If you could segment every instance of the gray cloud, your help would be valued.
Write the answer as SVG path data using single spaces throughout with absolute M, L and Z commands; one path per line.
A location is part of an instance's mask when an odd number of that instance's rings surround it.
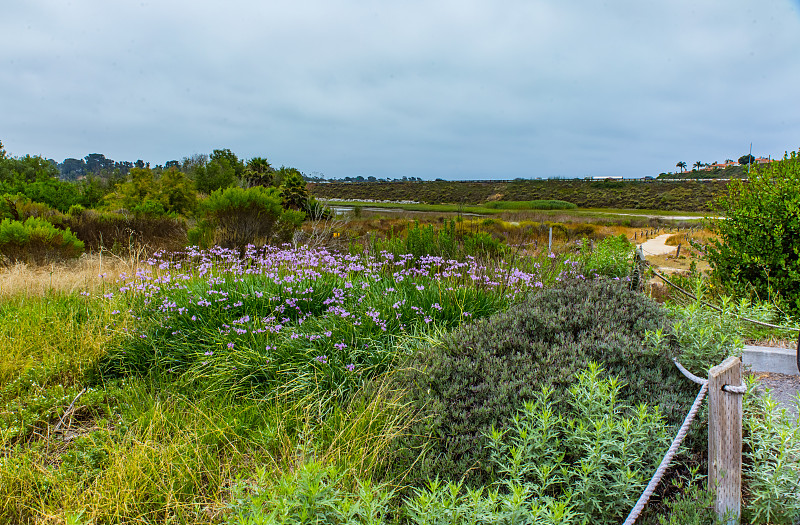
M 795 99 L 800 80 L 800 16 L 797 2 L 779 1 L 757 4 L 747 1 L 598 2 L 512 1 L 416 1 L 388 4 L 363 0 L 274 2 L 106 2 L 80 0 L 69 3 L 34 1 L 5 6 L 0 26 L 0 101 L 0 138 L 12 154 L 38 153 L 58 160 L 98 151 L 118 160 L 142 158 L 156 163 L 227 146 L 243 157 L 266 156 L 273 162 L 338 177 L 351 175 L 503 178 L 521 176 L 645 175 L 673 169 L 676 161 L 712 161 L 742 155 L 752 140 L 755 153 L 777 155 L 800 146 L 800 108 Z

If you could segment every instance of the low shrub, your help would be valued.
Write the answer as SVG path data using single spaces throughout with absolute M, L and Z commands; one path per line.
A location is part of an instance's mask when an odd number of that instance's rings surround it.
M 603 370 L 591 363 L 589 369 L 577 373 L 575 383 L 568 391 L 564 410 L 559 410 L 552 398 L 553 391 L 545 386 L 537 393 L 535 401 L 527 402 L 506 431 L 492 429 L 489 441 L 496 490 L 464 491 L 460 483 L 429 483 L 428 488 L 418 491 L 408 505 L 415 523 L 459 523 L 597 523 L 608 524 L 621 522 L 635 503 L 669 443 L 666 427 L 658 411 L 642 405 L 635 408 L 620 401 L 623 384 L 616 378 L 601 378 Z
M 20 262 L 32 262 L 40 264 L 51 261 L 78 257 L 84 251 L 84 243 L 77 238 L 69 229 L 63 230 L 58 229 L 45 219 L 30 217 L 23 222 L 4 218 L 0 224 L 0 253 L 13 263 Z
M 785 409 L 779 411 L 777 402 L 768 395 L 756 393 L 757 382 L 753 381 L 748 384 L 748 392 L 744 399 L 744 431 L 743 448 L 744 462 L 743 477 L 748 491 L 743 506 L 743 517 L 753 524 L 795 524 L 800 516 L 800 429 Z
M 623 235 L 606 237 L 592 248 L 591 244 L 584 238 L 581 250 L 581 257 L 585 275 L 596 274 L 611 277 L 624 277 L 630 274 L 633 266 L 634 245 Z
M 190 240 L 194 245 L 209 246 L 214 244 L 227 248 L 241 249 L 250 244 L 279 244 L 290 240 L 294 232 L 301 224 L 305 216 L 302 211 L 286 210 L 282 207 L 282 195 L 278 189 L 259 187 L 246 188 L 231 187 L 214 191 L 206 200 L 200 202 L 198 214 L 200 220 L 197 227 L 190 232 Z
M 237 486 L 237 500 L 232 506 L 236 517 L 228 523 L 243 525 L 299 524 L 321 523 L 336 525 L 376 525 L 384 523 L 390 508 L 388 504 L 391 493 L 363 482 L 357 493 L 351 493 L 340 488 L 337 483 L 339 477 L 335 469 L 316 462 L 311 462 L 300 466 L 297 470 L 283 475 L 267 489 L 257 486 L 248 489 L 255 494 L 245 495 L 248 486 Z
M 87 210 L 76 206 L 71 209 L 66 222 L 78 238 L 84 242 L 88 250 L 95 251 L 103 248 L 124 254 L 144 246 L 150 251 L 160 250 L 176 250 L 185 246 L 187 241 L 187 225 L 185 220 L 164 215 L 160 216 Z
M 551 387 L 556 405 L 564 403 L 575 373 L 595 361 L 628 384 L 623 397 L 629 403 L 658 405 L 669 423 L 679 423 L 693 396 L 693 385 L 678 372 L 664 350 L 658 353 L 645 349 L 643 343 L 645 332 L 660 328 L 666 330 L 666 311 L 650 299 L 630 291 L 621 281 L 570 281 L 534 293 L 505 312 L 463 327 L 446 337 L 441 345 L 413 356 L 407 373 L 399 375 L 411 392 L 412 403 L 430 417 L 415 430 L 419 437 L 398 442 L 398 467 L 417 461 L 416 471 L 422 479 L 439 476 L 454 481 L 465 478 L 472 487 L 490 479 L 487 458 L 487 435 L 493 426 L 501 429 L 512 420 L 516 408 L 533 399 L 543 386 Z
M 0 197 L 0 219 L 11 219 L 19 221 L 24 221 L 31 217 L 43 218 L 56 226 L 63 226 L 65 219 L 64 215 L 60 212 L 51 208 L 46 204 L 38 202 L 34 202 L 23 194 L 5 194 Z

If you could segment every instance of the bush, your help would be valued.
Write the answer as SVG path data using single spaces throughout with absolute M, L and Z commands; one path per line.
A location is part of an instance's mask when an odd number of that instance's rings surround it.
M 281 204 L 281 195 L 276 188 L 255 187 L 246 189 L 237 187 L 232 187 L 214 191 L 209 198 L 201 202 L 198 214 L 202 218 L 196 229 L 190 233 L 190 239 L 194 243 L 202 245 L 216 244 L 228 248 L 242 248 L 249 244 L 278 244 L 290 240 L 294 232 L 303 221 L 304 213 L 296 210 L 284 210 Z
M 590 244 L 584 239 L 581 256 L 585 275 L 593 273 L 610 277 L 624 277 L 629 275 L 632 269 L 634 250 L 634 246 L 625 235 L 607 237 L 600 241 L 593 250 L 589 249 Z
M 128 213 L 100 212 L 76 206 L 71 208 L 66 222 L 78 238 L 83 241 L 89 250 L 97 250 L 103 248 L 122 253 L 143 247 L 151 251 L 160 249 L 169 250 L 176 250 L 185 246 L 187 241 L 187 227 L 186 220 L 167 216 L 137 215 Z
M 5 194 L 0 197 L 0 219 L 6 218 L 20 221 L 24 221 L 31 217 L 38 217 L 46 220 L 56 226 L 63 226 L 65 219 L 64 215 L 60 212 L 51 208 L 46 204 L 39 202 L 35 202 L 23 194 Z
M 543 386 L 552 387 L 554 402 L 563 404 L 576 373 L 595 361 L 629 385 L 624 396 L 627 402 L 658 405 L 669 423 L 679 423 L 693 396 L 693 385 L 683 377 L 663 351 L 659 354 L 643 349 L 645 331 L 665 328 L 666 312 L 650 299 L 628 290 L 623 283 L 614 281 L 578 281 L 539 291 L 503 313 L 461 328 L 436 347 L 413 356 L 408 372 L 400 376 L 411 392 L 411 401 L 430 418 L 415 430 L 419 438 L 406 440 L 398 444 L 398 464 L 402 469 L 418 459 L 416 470 L 422 479 L 439 476 L 451 480 L 467 479 L 469 485 L 478 485 L 488 480 L 486 435 L 492 427 L 503 428 L 513 419 L 516 408 L 533 399 Z M 417 457 L 428 439 L 432 443 L 429 450 Z
M 10 219 L 3 219 L 0 223 L 0 253 L 12 262 L 34 262 L 39 264 L 54 260 L 78 257 L 83 252 L 84 244 L 69 229 L 63 230 L 56 229 L 52 224 L 42 218 L 30 217 L 23 222 Z
M 720 237 L 709 245 L 707 255 L 716 278 L 739 292 L 750 288 L 763 299 L 779 299 L 787 303 L 791 310 L 800 314 L 800 206 L 800 155 L 795 151 L 781 161 L 772 163 L 753 172 L 748 181 L 734 180 L 729 185 L 729 193 L 716 201 L 716 208 L 724 215 L 724 219 L 712 222 L 712 230 Z
M 235 519 L 228 522 L 243 525 L 300 524 L 321 523 L 335 525 L 378 524 L 388 522 L 389 507 L 388 503 L 392 493 L 371 486 L 368 482 L 362 483 L 357 493 L 350 493 L 338 487 L 339 477 L 335 469 L 313 462 L 299 466 L 297 470 L 281 476 L 268 491 L 254 486 L 256 494 L 239 500 L 234 506 L 236 513 Z
M 498 491 L 464 493 L 460 484 L 439 485 L 435 482 L 420 490 L 407 505 L 416 523 L 609 523 L 620 523 L 630 510 L 649 479 L 669 442 L 666 427 L 658 412 L 644 405 L 634 408 L 619 401 L 622 383 L 616 378 L 601 378 L 602 369 L 591 364 L 589 369 L 576 374 L 576 384 L 569 389 L 566 411 L 558 409 L 552 399 L 552 391 L 546 386 L 539 391 L 534 402 L 527 402 L 506 431 L 494 430 L 489 438 Z
M 744 433 L 743 448 L 745 464 L 743 476 L 747 487 L 747 496 L 744 502 L 743 515 L 752 524 L 795 524 L 800 516 L 800 498 L 797 497 L 800 492 L 800 429 L 785 409 L 779 411 L 777 402 L 768 395 L 760 395 L 756 393 L 757 382 L 751 382 L 748 386 L 748 392 L 744 399 Z

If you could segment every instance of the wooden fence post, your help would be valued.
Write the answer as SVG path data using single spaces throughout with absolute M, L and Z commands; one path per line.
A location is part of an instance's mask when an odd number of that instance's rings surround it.
M 709 467 L 708 478 L 709 489 L 715 493 L 715 511 L 720 518 L 726 517 L 726 524 L 734 524 L 739 522 L 741 507 L 742 434 L 742 394 L 723 388 L 729 386 L 737 390 L 741 388 L 742 382 L 741 363 L 739 357 L 730 357 L 709 371 L 709 450 L 708 463 Z
M 552 225 L 549 229 L 548 249 L 548 253 L 552 253 L 552 238 L 553 230 Z

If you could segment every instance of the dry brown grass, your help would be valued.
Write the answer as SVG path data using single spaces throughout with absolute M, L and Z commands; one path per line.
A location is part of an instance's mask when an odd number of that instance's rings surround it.
M 124 273 L 132 275 L 140 265 L 140 259 L 136 256 L 124 258 L 102 252 L 98 254 L 85 254 L 75 261 L 62 262 L 39 266 L 20 263 L 0 268 L 0 298 L 19 296 L 43 296 L 52 292 L 69 293 L 80 291 L 91 291 L 101 288 L 104 284 L 113 283 Z
M 685 247 L 690 239 L 704 245 L 718 237 L 709 230 L 705 229 L 693 232 L 683 232 L 672 235 L 664 243 L 669 246 L 676 246 L 680 243 Z

